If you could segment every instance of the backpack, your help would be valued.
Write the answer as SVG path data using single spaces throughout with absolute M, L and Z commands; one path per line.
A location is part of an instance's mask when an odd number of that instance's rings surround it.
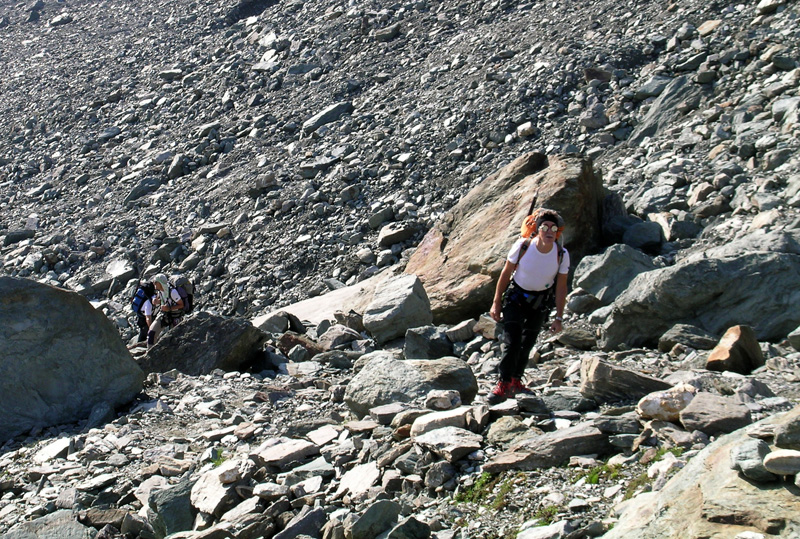
M 132 310 L 135 314 L 139 315 L 142 307 L 146 301 L 151 299 L 155 294 L 156 291 L 153 283 L 146 281 L 141 281 L 138 286 L 131 299 Z
M 170 287 L 175 289 L 179 294 L 184 304 L 183 312 L 187 314 L 193 311 L 194 305 L 194 287 L 190 280 L 184 275 L 174 277 L 170 283 Z

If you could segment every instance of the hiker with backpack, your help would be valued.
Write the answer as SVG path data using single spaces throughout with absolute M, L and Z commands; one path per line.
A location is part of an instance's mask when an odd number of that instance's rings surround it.
M 567 278 L 570 262 L 569 254 L 558 242 L 564 227 L 564 221 L 556 211 L 541 208 L 527 217 L 523 227 L 522 236 L 512 246 L 498 281 L 490 314 L 495 321 L 503 323 L 503 335 L 501 341 L 501 360 L 499 366 L 499 381 L 488 397 L 489 403 L 495 404 L 519 393 L 531 391 L 521 382 L 529 355 L 554 306 L 557 312 L 549 329 L 555 333 L 561 331 L 567 292 Z
M 137 325 L 139 328 L 139 334 L 137 340 L 137 346 L 141 343 L 145 342 L 153 316 L 153 305 L 152 301 L 156 291 L 155 287 L 152 282 L 146 281 L 141 281 L 138 286 L 131 300 L 132 309 L 137 318 Z
M 157 341 L 163 328 L 171 328 L 178 324 L 183 316 L 185 304 L 181 294 L 177 288 L 171 285 L 165 274 L 158 274 L 153 279 L 153 283 L 155 287 L 156 291 L 154 302 L 154 309 L 157 309 L 157 315 L 149 328 L 147 335 L 147 344 L 148 348 L 152 347 Z

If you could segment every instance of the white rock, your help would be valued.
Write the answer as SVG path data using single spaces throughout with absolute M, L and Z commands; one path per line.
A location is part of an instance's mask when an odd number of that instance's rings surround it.
M 371 462 L 365 464 L 359 465 L 350 470 L 343 475 L 339 486 L 336 495 L 338 495 L 347 491 L 352 497 L 356 497 L 367 492 L 372 486 L 376 484 L 380 477 L 380 472 L 375 462 Z
M 778 449 L 767 454 L 763 461 L 764 466 L 768 471 L 778 475 L 794 475 L 800 473 L 800 451 L 787 449 Z
M 668 390 L 655 392 L 649 394 L 642 398 L 637 405 L 637 413 L 642 417 L 646 419 L 655 419 L 672 422 L 678 422 L 680 411 L 687 407 L 695 396 L 697 389 L 688 384 L 681 384 Z

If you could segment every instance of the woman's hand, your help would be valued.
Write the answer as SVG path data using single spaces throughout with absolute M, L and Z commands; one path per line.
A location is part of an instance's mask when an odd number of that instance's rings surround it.
M 495 300 L 492 305 L 490 311 L 490 315 L 494 321 L 499 322 L 501 321 L 501 316 L 502 308 L 500 300 Z
M 551 324 L 550 329 L 551 333 L 558 333 L 562 331 L 563 329 L 562 321 L 555 318 Z

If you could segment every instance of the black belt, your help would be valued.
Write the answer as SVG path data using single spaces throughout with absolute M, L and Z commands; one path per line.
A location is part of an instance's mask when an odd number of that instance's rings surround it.
M 536 309 L 540 308 L 546 301 L 552 289 L 550 288 L 538 291 L 529 291 L 523 288 L 512 279 L 511 286 L 507 292 L 509 301 L 514 301 L 520 303 L 524 303 L 529 305 Z

